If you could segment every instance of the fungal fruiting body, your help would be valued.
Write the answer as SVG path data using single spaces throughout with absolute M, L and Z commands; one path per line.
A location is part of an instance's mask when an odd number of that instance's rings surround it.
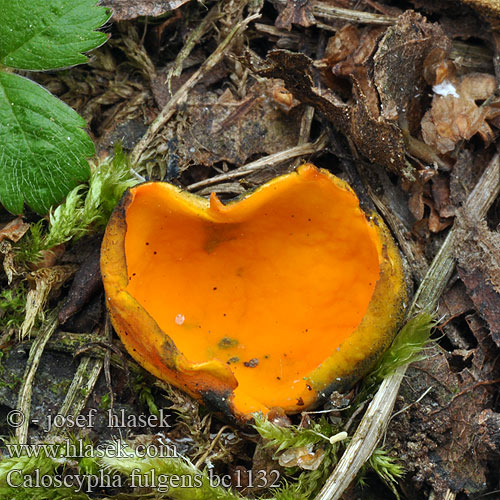
M 114 327 L 131 355 L 155 376 L 173 384 L 220 412 L 244 419 L 256 411 L 266 412 L 277 406 L 288 412 L 297 412 L 312 406 L 333 390 L 345 390 L 363 375 L 392 340 L 401 317 L 406 290 L 400 256 L 384 224 L 374 216 L 363 214 L 356 196 L 347 184 L 328 172 L 307 164 L 292 173 L 275 178 L 247 196 L 224 205 L 213 193 L 209 200 L 188 193 L 168 183 L 148 182 L 127 191 L 108 224 L 102 248 L 101 265 L 108 307 Z

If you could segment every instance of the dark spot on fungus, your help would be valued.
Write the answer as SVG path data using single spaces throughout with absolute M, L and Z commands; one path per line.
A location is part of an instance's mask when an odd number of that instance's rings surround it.
M 233 338 L 227 337 L 223 337 L 218 343 L 218 347 L 222 349 L 226 349 L 237 346 L 239 344 L 238 340 Z
M 236 363 L 240 361 L 240 358 L 236 356 L 229 358 L 229 361 L 228 359 L 227 364 Z
M 299 397 L 297 400 L 297 405 L 300 406 L 304 406 L 304 402 L 302 398 L 303 397 Z
M 277 378 L 276 376 L 277 380 L 281 380 L 281 377 L 277 376 Z
M 156 255 L 157 253 L 157 251 L 154 251 L 153 254 Z
M 308 384 L 306 384 L 306 388 L 310 391 L 312 390 L 312 387 Z
M 257 366 L 258 366 L 259 362 L 258 358 L 253 358 L 246 362 L 243 363 L 245 367 L 253 368 Z
M 217 289 L 217 287 L 213 287 L 213 290 L 216 291 Z

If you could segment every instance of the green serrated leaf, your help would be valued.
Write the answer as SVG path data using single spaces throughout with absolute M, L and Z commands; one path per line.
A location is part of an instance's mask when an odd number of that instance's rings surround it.
M 0 12 L 2 13 L 0 23 L 0 65 L 25 70 L 45 70 L 63 68 L 86 62 L 88 58 L 81 53 L 94 49 L 104 43 L 107 38 L 106 34 L 94 31 L 105 23 L 110 17 L 109 12 L 103 7 L 96 7 L 96 0 L 0 0 Z
M 79 183 L 88 179 L 90 171 L 86 159 L 95 154 L 94 145 L 83 129 L 87 124 L 75 111 L 37 84 L 18 75 L 0 72 L 0 201 L 10 213 L 21 214 L 24 202 L 39 214 L 45 214 L 53 204 L 60 202 L 67 193 Z

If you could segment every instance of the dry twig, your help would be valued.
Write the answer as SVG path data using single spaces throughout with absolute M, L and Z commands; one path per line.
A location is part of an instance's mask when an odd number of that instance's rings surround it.
M 34 379 L 45 347 L 48 341 L 58 325 L 57 312 L 53 310 L 48 316 L 45 325 L 38 334 L 31 347 L 23 378 L 22 386 L 19 392 L 17 405 L 19 425 L 16 430 L 16 437 L 20 444 L 27 444 L 28 430 L 30 422 L 31 405 Z
M 313 15 L 327 20 L 343 20 L 356 23 L 379 25 L 391 25 L 395 24 L 397 19 L 396 17 L 354 10 L 331 6 L 327 3 L 316 1 L 311 1 Z M 287 0 L 279 0 L 278 3 L 284 6 L 287 4 Z
M 189 185 L 186 189 L 190 191 L 194 191 L 204 187 L 221 183 L 240 178 L 265 168 L 271 168 L 288 160 L 302 156 L 312 154 L 321 151 L 326 146 L 326 136 L 322 135 L 313 143 L 300 144 L 289 149 L 266 156 L 229 172 L 212 177 Z

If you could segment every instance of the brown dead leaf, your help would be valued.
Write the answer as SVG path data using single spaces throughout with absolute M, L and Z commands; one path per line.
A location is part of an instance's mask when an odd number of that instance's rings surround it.
M 410 192 L 410 196 L 408 199 L 408 207 L 413 216 L 418 221 L 424 219 L 424 211 L 425 207 L 424 202 L 424 192 L 422 188 L 415 181 L 414 188 Z
M 425 204 L 424 201 L 425 197 L 429 198 L 429 185 L 428 183 L 435 173 L 432 169 L 416 171 L 415 176 L 415 181 L 408 185 L 409 193 L 409 198 L 408 203 L 410 211 L 417 221 L 423 220 L 424 215 Z
M 450 196 L 450 184 L 449 177 L 441 174 L 437 174 L 432 177 L 431 182 L 431 190 L 435 208 L 439 214 L 439 216 L 444 218 L 453 217 L 456 212 L 455 206 L 451 203 Z
M 357 49 L 353 54 L 352 58 L 354 65 L 361 65 L 366 63 L 369 57 L 371 57 L 377 48 L 377 45 L 380 39 L 383 35 L 385 31 L 383 27 L 371 27 L 364 31 L 363 31 L 359 45 Z
M 443 318 L 444 322 L 439 327 L 454 348 L 463 349 L 469 349 L 474 346 L 470 335 L 466 335 L 463 328 L 463 322 L 454 320 L 474 310 L 474 306 L 468 294 L 464 284 L 458 279 L 443 295 L 440 300 L 439 311 L 437 316 Z
M 432 49 L 425 58 L 423 68 L 423 76 L 426 82 L 431 86 L 441 84 L 446 79 L 455 78 L 456 72 L 456 68 L 453 62 L 447 59 L 447 52 L 441 48 Z
M 111 8 L 113 12 L 112 21 L 118 21 L 129 20 L 144 16 L 156 17 L 176 9 L 190 0 L 100 0 L 99 4 Z
M 471 221 L 463 212 L 457 221 L 457 240 L 455 252 L 458 270 L 460 277 L 464 283 L 477 311 L 487 321 L 491 335 L 495 343 L 500 347 L 500 233 L 490 231 L 485 221 Z
M 254 478 L 259 477 L 265 477 L 271 479 L 270 484 L 274 479 L 277 473 L 279 478 L 284 476 L 284 470 L 274 458 L 274 450 L 267 447 L 261 441 L 257 443 L 252 459 L 252 467 L 250 471 Z M 244 488 L 240 490 L 243 495 L 247 495 L 251 493 L 262 493 L 262 484 L 257 481 L 246 481 L 249 479 L 248 474 L 242 474 L 242 481 L 239 482 Z
M 347 24 L 328 40 L 327 46 L 325 50 L 325 61 L 330 67 L 337 63 L 344 60 L 356 50 L 360 43 L 360 33 L 357 27 L 350 24 Z
M 478 106 L 475 100 L 485 100 L 492 95 L 496 88 L 496 80 L 493 75 L 485 74 L 469 74 L 459 79 L 444 80 L 438 87 L 434 86 L 435 93 L 430 110 L 426 112 L 421 122 L 422 134 L 425 143 L 435 148 L 443 154 L 454 150 L 457 143 L 461 140 L 470 140 L 476 133 L 480 134 L 487 145 L 494 139 L 493 133 L 486 121 L 489 111 L 488 106 Z
M 424 200 L 424 203 L 429 207 L 430 211 L 428 222 L 428 227 L 430 231 L 434 233 L 438 233 L 449 227 L 453 223 L 452 219 L 440 217 L 438 211 L 436 210 L 434 202 L 429 200 Z
M 442 231 L 451 225 L 453 221 L 454 209 L 449 202 L 449 192 L 448 183 L 446 178 L 438 179 L 435 184 L 436 172 L 431 169 L 424 169 L 416 172 L 416 180 L 409 185 L 409 190 L 408 207 L 417 221 L 413 228 L 415 232 L 420 233 L 425 232 L 427 229 L 433 233 L 437 233 Z M 427 207 L 428 216 L 424 218 L 426 212 L 425 207 Z
M 67 246 L 63 243 L 51 248 L 40 252 L 40 259 L 33 262 L 29 263 L 29 267 L 31 271 L 36 271 L 40 269 L 53 267 L 57 262 L 64 254 Z
M 459 275 L 469 291 L 469 294 L 476 308 L 481 315 L 488 323 L 492 337 L 498 346 L 500 346 L 500 295 L 489 282 L 489 273 L 480 268 L 476 268 L 471 270 L 459 267 Z
M 473 100 L 485 100 L 493 94 L 497 87 L 496 79 L 493 75 L 482 73 L 472 73 L 464 76 L 459 83 L 459 90 L 460 94 Z
M 269 78 L 283 78 L 285 86 L 299 101 L 312 105 L 322 112 L 339 131 L 346 133 L 349 129 L 350 116 L 349 107 L 346 105 L 333 93 L 327 89 L 319 89 L 314 86 L 311 75 L 312 60 L 303 54 L 295 53 L 284 50 L 275 50 L 268 53 L 267 65 L 263 68 L 259 69 L 258 73 Z
M 312 12 L 312 8 L 310 4 L 310 0 L 287 0 L 287 3 L 285 7 L 280 13 L 275 22 L 275 26 L 280 29 L 285 29 L 290 31 L 293 23 L 294 24 L 305 27 L 308 27 L 316 23 Z
M 27 223 L 25 223 L 21 217 L 18 217 L 13 220 L 5 225 L 0 231 L 0 242 L 6 238 L 14 242 L 16 242 L 20 240 L 28 230 L 31 226 Z
M 331 67 L 330 71 L 324 72 L 327 84 L 333 90 L 340 91 L 342 96 L 348 99 L 351 97 L 352 91 L 345 96 L 339 83 L 346 81 L 356 80 L 358 86 L 362 88 L 367 97 L 371 101 L 368 105 L 374 118 L 379 116 L 379 99 L 374 87 L 372 80 L 368 78 L 368 72 L 372 65 L 370 59 L 373 55 L 377 47 L 377 44 L 385 32 L 384 28 L 378 27 L 374 27 L 366 28 L 358 34 L 358 40 L 356 46 L 355 32 L 348 30 L 349 24 L 339 33 L 339 39 L 332 42 L 334 46 L 338 43 L 345 44 L 344 50 L 340 47 L 342 52 L 347 54 L 345 58 Z M 349 46 L 352 48 L 352 52 L 347 53 Z M 339 52 L 338 56 L 343 55 Z M 347 38 L 351 38 L 350 42 Z
M 421 15 L 409 10 L 400 16 L 396 25 L 388 28 L 383 38 L 380 42 L 374 58 L 374 80 L 380 97 L 382 117 L 388 120 L 395 120 L 403 118 L 411 131 L 416 131 L 422 117 L 421 100 L 427 85 L 423 76 L 424 61 L 430 52 L 438 48 L 446 52 L 451 48 L 451 42 L 437 23 L 430 23 Z

